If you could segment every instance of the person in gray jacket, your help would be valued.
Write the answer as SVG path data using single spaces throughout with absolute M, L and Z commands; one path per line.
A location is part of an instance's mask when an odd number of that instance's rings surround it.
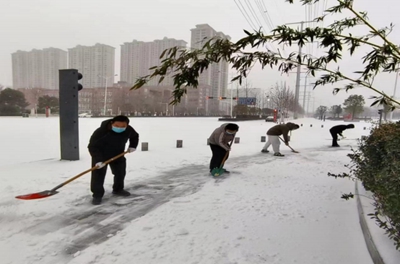
M 226 159 L 227 160 L 229 156 L 230 146 L 228 144 L 234 140 L 235 136 L 239 129 L 239 125 L 232 123 L 225 123 L 213 131 L 208 140 L 212 153 L 212 157 L 210 163 L 210 172 L 215 168 L 219 168 L 222 164 L 224 158 L 226 154 L 228 155 Z M 229 173 L 230 171 L 224 170 L 225 173 Z

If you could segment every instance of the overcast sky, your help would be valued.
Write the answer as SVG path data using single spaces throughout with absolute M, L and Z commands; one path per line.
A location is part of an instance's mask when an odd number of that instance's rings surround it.
M 119 74 L 120 62 L 120 44 L 134 40 L 149 41 L 166 37 L 186 40 L 190 45 L 190 29 L 197 24 L 207 23 L 215 29 L 231 36 L 234 41 L 244 36 L 243 29 L 252 30 L 238 6 L 244 8 L 257 27 L 261 23 L 265 30 L 270 31 L 269 25 L 261 18 L 257 3 L 266 9 L 274 26 L 285 23 L 296 22 L 308 20 L 309 15 L 314 16 L 322 11 L 322 2 L 318 9 L 313 8 L 311 12 L 307 13 L 306 8 L 300 5 L 291 5 L 282 0 L 150 0 L 143 1 L 123 0 L 2 0 L 0 11 L 0 84 L 12 86 L 11 53 L 20 50 L 40 49 L 54 47 L 66 50 L 77 45 L 93 45 L 98 42 L 116 47 L 116 73 Z M 372 24 L 380 27 L 392 23 L 400 25 L 400 2 L 396 0 L 355 0 L 354 6 L 358 10 L 367 10 Z M 291 88 L 295 89 L 295 74 L 291 74 L 290 77 L 282 76 L 276 71 L 268 69 L 263 71 L 255 67 L 248 79 L 252 86 L 267 89 L 279 81 L 287 81 Z M 344 92 L 336 96 L 332 96 L 332 89 L 328 87 L 320 87 L 313 91 L 313 95 L 316 99 L 316 105 L 327 105 L 340 104 L 349 95 Z M 360 58 L 368 50 L 363 50 L 353 58 L 346 56 L 346 60 L 340 66 L 347 72 L 360 70 Z M 395 74 L 381 76 L 376 81 L 376 86 L 392 95 L 395 78 Z M 396 27 L 390 38 L 397 45 L 400 41 L 400 28 Z M 362 94 L 368 98 L 372 93 L 363 89 L 358 89 L 353 93 Z M 318 54 L 318 50 L 309 48 L 304 50 Z M 334 4 L 337 0 L 328 0 L 328 6 Z M 251 10 L 258 16 L 258 22 L 254 19 Z M 250 3 L 253 9 L 248 8 Z M 304 78 L 300 83 L 304 84 Z

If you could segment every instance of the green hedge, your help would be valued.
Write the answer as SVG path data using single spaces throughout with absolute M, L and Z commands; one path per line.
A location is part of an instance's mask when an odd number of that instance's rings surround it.
M 350 174 L 333 175 L 329 174 L 330 176 L 355 178 L 361 181 L 365 189 L 373 193 L 375 202 L 375 213 L 370 215 L 378 224 L 381 228 L 385 229 L 387 234 L 395 243 L 396 249 L 400 249 L 400 122 L 384 124 L 372 128 L 370 135 L 359 140 L 359 144 L 358 149 L 353 149 L 353 153 L 348 155 L 351 159 L 351 164 L 345 167 L 350 168 Z

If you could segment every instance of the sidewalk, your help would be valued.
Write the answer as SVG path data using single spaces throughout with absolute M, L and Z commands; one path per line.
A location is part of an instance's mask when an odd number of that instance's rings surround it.
M 372 197 L 372 193 L 365 190 L 361 183 L 357 181 L 355 186 L 358 211 L 359 213 L 360 223 L 368 250 L 373 260 L 374 264 L 398 264 L 400 261 L 400 251 L 396 250 L 394 243 L 385 233 L 385 230 L 378 227 L 375 221 L 368 216 L 368 214 L 373 213 L 374 209 Z

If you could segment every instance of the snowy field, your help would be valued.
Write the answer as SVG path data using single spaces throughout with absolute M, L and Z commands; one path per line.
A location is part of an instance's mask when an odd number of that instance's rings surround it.
M 262 121 L 238 122 L 240 143 L 233 145 L 231 155 L 225 167 L 232 172 L 229 176 L 215 180 L 208 175 L 208 165 L 211 152 L 205 141 L 213 129 L 222 124 L 213 118 L 132 118 L 131 125 L 140 133 L 140 142 L 149 142 L 149 152 L 138 151 L 127 155 L 128 164 L 126 180 L 126 189 L 139 196 L 133 199 L 111 197 L 112 174 L 108 172 L 105 185 L 106 193 L 102 206 L 92 206 L 89 186 L 90 174 L 84 176 L 60 189 L 60 193 L 45 199 L 28 201 L 16 200 L 14 196 L 50 189 L 90 167 L 90 157 L 87 151 L 89 137 L 103 119 L 91 118 L 80 118 L 80 161 L 59 161 L 59 118 L 0 118 L 4 125 L 0 131 L 1 145 L 0 174 L 0 255 L 2 264 L 60 263 L 81 264 L 137 263 L 144 264 L 255 264 L 259 263 L 302 264 L 368 264 L 372 262 L 365 245 L 358 218 L 355 200 L 347 201 L 340 199 L 341 193 L 354 192 L 354 182 L 327 177 L 327 172 L 338 173 L 344 171 L 350 148 L 357 145 L 356 139 L 369 133 L 369 123 L 356 122 L 356 129 L 345 131 L 346 140 L 338 141 L 342 148 L 331 148 L 330 127 L 343 122 L 308 119 L 296 120 L 304 126 L 293 132 L 291 146 L 301 153 L 294 154 L 282 143 L 280 152 L 286 155 L 282 158 L 260 153 L 263 143 L 259 140 L 273 124 Z M 178 139 L 183 140 L 183 149 L 174 148 Z

